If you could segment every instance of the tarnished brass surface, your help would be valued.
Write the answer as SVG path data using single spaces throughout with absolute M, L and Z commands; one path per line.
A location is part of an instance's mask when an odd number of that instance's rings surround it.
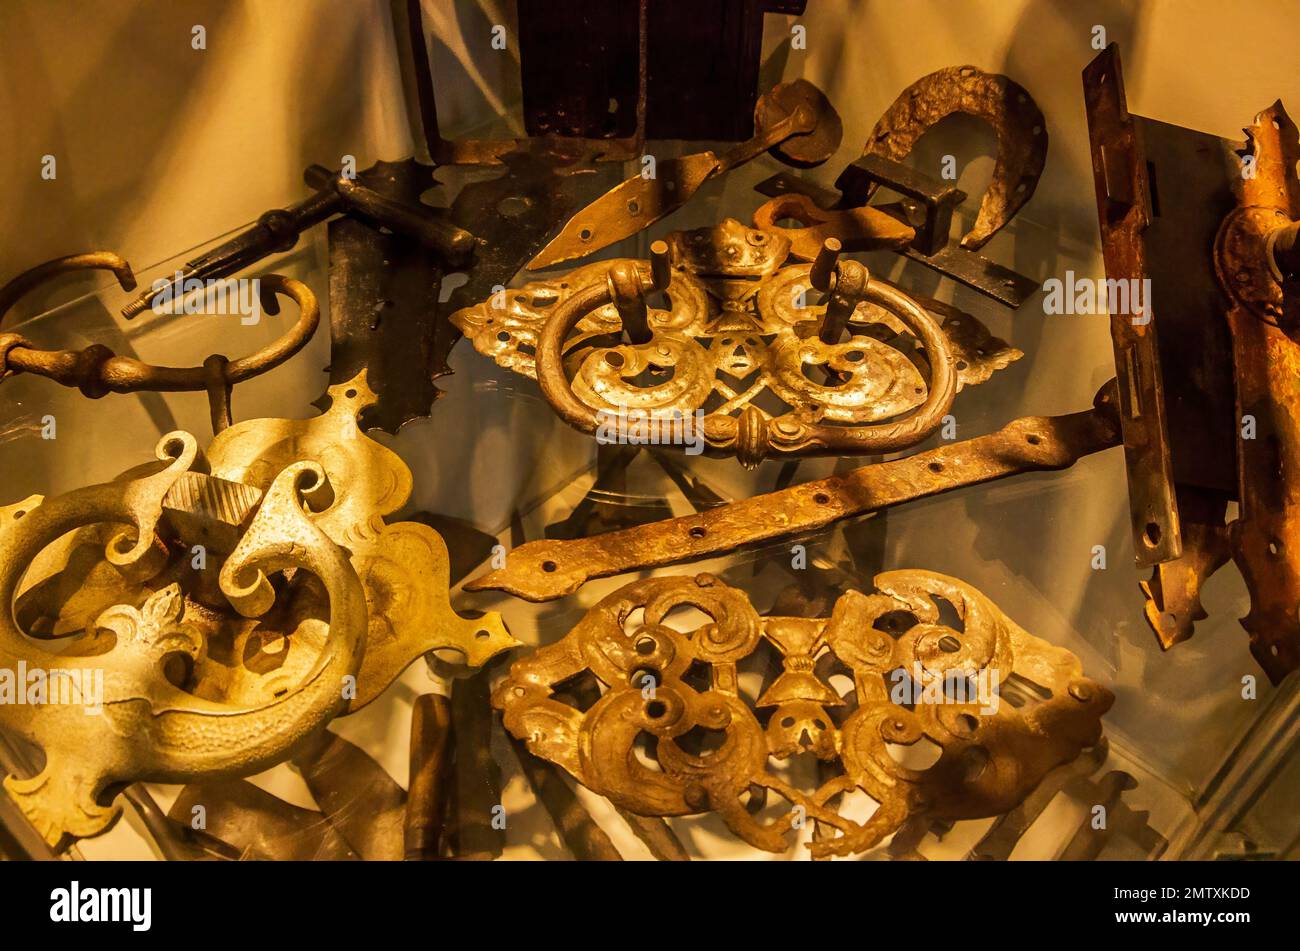
M 566 637 L 517 662 L 492 698 L 511 734 L 616 805 L 642 816 L 683 816 L 715 811 L 738 837 L 760 850 L 783 851 L 808 821 L 815 831 L 807 845 L 814 857 L 844 856 L 870 849 L 916 814 L 955 820 L 996 816 L 1018 805 L 1050 771 L 1101 740 L 1100 718 L 1114 701 L 1110 691 L 1083 675 L 1079 658 L 1024 631 L 979 592 L 957 579 L 925 571 L 893 571 L 875 577 L 875 593 L 846 592 L 835 604 L 830 619 L 759 616 L 744 594 L 709 575 L 657 578 L 631 583 L 598 603 Z M 755 700 L 742 692 L 736 668 L 760 650 L 777 652 L 781 669 Z M 807 790 L 787 780 L 778 763 L 806 757 L 841 771 Z M 560 685 L 593 678 L 604 688 L 593 704 L 577 707 L 552 697 Z M 891 674 L 900 668 L 921 678 L 918 686 L 934 692 L 909 707 L 900 703 Z M 966 683 L 982 677 L 999 699 L 986 703 L 942 691 L 945 680 Z M 906 765 L 905 750 L 924 740 L 939 746 L 940 757 L 925 769 Z M 879 807 L 863 822 L 845 817 L 847 800 L 861 791 Z M 669 614 L 686 605 L 709 617 L 693 630 L 675 630 Z M 791 806 L 768 822 L 754 815 L 773 792 Z M 830 679 L 838 673 L 852 678 L 852 690 L 836 690 Z M 958 624 L 944 623 L 941 602 L 956 612 Z
M 728 219 L 716 227 L 673 233 L 648 270 L 630 259 L 586 265 L 562 279 L 532 283 L 457 312 L 451 318 L 480 351 L 508 369 L 538 378 L 546 397 L 569 424 L 598 436 L 604 420 L 635 413 L 667 421 L 704 413 L 702 435 L 709 449 L 732 453 L 749 466 L 768 456 L 892 451 L 915 444 L 938 428 L 958 389 L 981 381 L 1022 354 L 991 335 L 976 319 L 943 304 L 925 308 L 887 282 L 869 277 L 857 262 L 842 262 L 837 272 L 855 268 L 855 283 L 837 278 L 826 302 L 820 302 L 814 265 L 786 263 L 789 241 Z M 846 338 L 826 343 L 827 312 L 839 299 L 848 317 Z M 668 309 L 648 306 L 647 293 L 665 282 Z M 623 329 L 634 342 L 610 340 Z
M 359 709 L 380 694 L 411 662 L 426 652 L 450 647 L 475 666 L 515 644 L 495 612 L 471 621 L 454 614 L 448 600 L 448 554 L 440 536 L 425 524 L 382 521 L 405 503 L 411 488 L 410 472 L 395 454 L 359 433 L 356 415 L 374 399 L 362 376 L 332 389 L 333 407 L 313 420 L 256 419 L 227 428 L 201 456 L 193 436 L 174 432 L 159 444 L 160 465 L 137 467 L 117 480 L 46 501 L 37 496 L 0 510 L 0 601 L 13 607 L 0 621 L 0 668 L 103 673 L 103 713 L 87 714 L 82 704 L 0 704 L 0 722 L 46 750 L 46 768 L 36 777 L 5 782 L 30 820 L 55 847 L 109 828 L 120 809 L 105 803 L 121 785 L 137 780 L 179 782 L 243 775 L 269 767 L 330 718 Z
M 1025 89 L 1009 78 L 967 65 L 941 69 L 921 78 L 904 90 L 874 126 L 863 154 L 879 154 L 896 161 L 906 157 L 923 134 L 943 119 L 955 113 L 964 113 L 988 122 L 997 137 L 998 156 L 974 226 L 959 242 L 964 249 L 977 250 L 985 245 L 1032 196 L 1045 165 L 1048 140 L 1045 118 Z
M 185 545 L 204 544 L 214 563 L 228 549 L 220 540 L 232 516 L 237 521 L 289 460 L 310 460 L 327 473 L 333 501 L 315 520 L 325 535 L 348 551 L 351 565 L 361 580 L 368 608 L 366 650 L 344 713 L 359 710 L 384 691 L 411 663 L 428 651 L 451 649 L 473 667 L 516 645 L 496 611 L 470 621 L 454 613 L 448 599 L 449 568 L 446 545 L 436 530 L 415 521 L 386 524 L 383 519 L 404 506 L 412 487 L 411 472 L 397 455 L 360 432 L 356 417 L 375 399 L 362 376 L 329 389 L 333 403 L 325 413 L 310 420 L 258 419 L 240 422 L 219 434 L 208 448 L 204 490 L 223 492 L 199 513 L 189 512 L 192 491 L 173 491 L 165 510 L 168 530 L 182 537 Z M 232 615 L 210 589 L 206 572 L 193 570 L 188 554 L 174 559 L 163 577 L 180 582 L 193 595 L 189 620 L 202 630 L 207 648 L 183 686 L 203 699 L 248 705 L 267 701 L 298 681 L 311 669 L 325 644 L 326 593 L 310 578 L 293 576 L 272 612 L 253 620 Z M 157 583 L 128 580 L 97 556 L 108 538 L 97 526 L 53 544 L 33 565 L 32 581 L 17 602 L 17 616 L 30 630 L 60 635 L 85 629 L 100 606 L 115 600 L 133 602 L 147 596 Z
M 332 404 L 324 414 L 309 420 L 258 419 L 239 423 L 217 436 L 207 452 L 214 476 L 260 488 L 285 458 L 304 458 L 318 461 L 336 487 L 333 505 L 320 517 L 322 530 L 347 550 L 364 587 L 370 612 L 366 652 L 357 680 L 357 695 L 346 707 L 350 713 L 368 704 L 417 658 L 430 650 L 451 649 L 461 653 L 468 665 L 478 667 L 497 654 L 518 644 L 495 611 L 473 621 L 459 616 L 451 608 L 448 596 L 449 565 L 446 545 L 435 530 L 418 522 L 383 523 L 406 503 L 413 485 L 410 471 L 398 455 L 362 434 L 356 422 L 359 414 L 376 400 L 363 375 L 328 389 Z M 224 690 L 266 695 L 310 665 L 320 646 L 320 626 L 306 622 L 288 637 L 288 650 L 274 662 L 274 672 L 263 675 L 247 662 L 230 667 Z M 247 657 L 251 645 L 279 646 L 278 637 L 249 629 L 234 636 L 232 657 Z M 307 618 L 320 614 L 319 592 L 305 591 L 294 610 Z
M 145 390 L 165 392 L 210 390 L 215 383 L 224 389 L 227 402 L 230 387 L 277 367 L 298 352 L 311 339 L 319 323 L 319 309 L 314 295 L 303 282 L 275 274 L 260 277 L 263 296 L 262 306 L 269 313 L 279 313 L 273 295 L 282 294 L 293 300 L 301 310 L 298 321 L 279 339 L 246 357 L 186 368 L 153 366 L 128 357 L 117 356 L 108 348 L 97 343 L 81 351 L 45 351 L 17 333 L 0 333 L 0 380 L 11 374 L 30 372 L 79 389 L 86 397 L 99 398 L 110 392 L 127 393 Z M 116 255 L 102 252 L 68 257 L 45 263 L 15 278 L 0 289 L 0 321 L 19 298 L 53 276 L 77 270 L 102 269 L 114 271 L 123 289 L 132 289 L 136 283 L 128 263 Z
M 916 499 L 1025 472 L 1067 468 L 1083 456 L 1118 445 L 1120 438 L 1112 385 L 1099 392 L 1095 409 L 1058 417 L 1024 417 L 996 432 L 899 459 L 862 467 L 851 472 L 712 508 L 696 514 L 579 539 L 531 541 L 510 552 L 505 566 L 466 583 L 465 590 L 501 590 L 530 601 L 545 601 L 571 594 L 591 579 L 719 555 L 749 545 L 817 530 L 831 523 Z
M 325 535 L 307 503 L 331 488 L 324 470 L 314 462 L 296 461 L 277 472 L 215 580 L 222 596 L 245 617 L 257 619 L 275 599 L 267 576 L 290 569 L 313 575 L 325 589 L 329 608 L 321 649 L 300 680 L 277 696 L 251 706 L 207 701 L 176 687 L 164 673 L 164 666 L 181 658 L 190 665 L 203 659 L 208 644 L 191 621 L 180 585 L 172 583 L 150 592 L 140 605 L 113 603 L 93 621 L 93 634 L 56 651 L 27 636 L 16 626 L 12 607 L 25 574 L 43 548 L 68 532 L 100 522 L 126 528 L 111 539 L 102 556 L 125 578 L 143 582 L 159 577 L 168 560 L 158 536 L 170 492 L 200 461 L 197 443 L 188 433 L 164 435 L 156 451 L 163 468 L 152 474 L 80 489 L 49 500 L 34 497 L 0 511 L 0 669 L 42 669 L 52 687 L 59 683 L 63 702 L 0 703 L 2 724 L 41 747 L 46 756 L 42 771 L 31 778 L 7 777 L 5 786 L 29 820 L 55 849 L 67 846 L 74 838 L 100 834 L 114 823 L 121 807 L 110 803 L 115 789 L 134 781 L 184 782 L 196 777 L 247 774 L 269 767 L 344 707 L 344 679 L 358 672 L 366 629 L 365 592 L 344 551 Z M 96 677 L 102 677 L 102 711 L 88 711 Z
M 827 238 L 839 239 L 845 251 L 856 252 L 886 248 L 898 250 L 910 245 L 916 236 L 916 229 L 869 205 L 856 208 L 827 210 L 820 207 L 806 194 L 793 193 L 775 197 L 764 203 L 753 213 L 753 226 L 763 231 L 780 234 L 790 241 L 790 259 L 813 262 Z M 776 223 L 787 220 L 797 222 L 799 227 L 781 226 Z

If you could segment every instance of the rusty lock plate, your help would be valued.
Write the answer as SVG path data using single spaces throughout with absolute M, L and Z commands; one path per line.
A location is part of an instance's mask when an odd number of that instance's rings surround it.
M 1296 326 L 1284 320 L 1287 307 L 1280 270 L 1273 258 L 1273 236 L 1292 230 L 1300 216 L 1300 185 L 1296 170 L 1300 155 L 1300 133 L 1279 101 L 1254 117 L 1243 154 L 1253 159 L 1255 175 L 1236 179 L 1238 206 L 1225 218 L 1215 244 L 1216 274 L 1232 304 L 1226 315 L 1231 332 L 1236 376 L 1236 407 L 1244 432 L 1239 444 L 1240 509 L 1238 519 L 1229 524 L 1232 556 L 1250 591 L 1251 610 L 1241 623 L 1250 636 L 1252 654 L 1275 684 L 1300 666 L 1300 477 L 1295 463 L 1300 459 L 1300 350 Z M 1247 425 L 1254 422 L 1253 438 L 1244 438 Z
M 1142 309 L 1110 308 L 1137 564 L 1153 568 L 1143 585 L 1146 618 L 1165 649 L 1192 636 L 1195 622 L 1207 616 L 1200 598 L 1205 580 L 1233 558 L 1251 593 L 1251 612 L 1241 621 L 1251 636 L 1251 652 L 1275 683 L 1300 664 L 1300 561 L 1290 553 L 1300 535 L 1296 513 L 1300 495 L 1289 461 L 1300 455 L 1300 436 L 1294 423 L 1300 400 L 1294 381 L 1300 357 L 1288 311 L 1296 296 L 1286 248 L 1298 228 L 1300 193 L 1294 169 L 1300 150 L 1296 129 L 1279 102 L 1255 117 L 1244 144 L 1128 113 L 1118 51 L 1113 44 L 1083 72 L 1107 279 L 1128 284 L 1129 297 L 1149 283 Z M 1237 520 L 1226 521 L 1231 503 L 1239 505 Z

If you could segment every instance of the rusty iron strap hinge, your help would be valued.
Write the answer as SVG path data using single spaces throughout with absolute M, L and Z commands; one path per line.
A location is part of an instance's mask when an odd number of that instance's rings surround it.
M 1082 457 L 1121 444 L 1113 382 L 1099 391 L 1093 409 L 1061 416 L 1019 417 L 996 432 L 891 461 L 861 467 L 846 474 L 815 481 L 682 517 L 580 539 L 531 541 L 510 552 L 505 566 L 466 583 L 465 591 L 502 590 L 529 601 L 547 601 L 573 593 L 589 580 L 641 569 L 713 557 L 741 547 L 822 529 L 830 524 L 909 501 L 1026 472 L 1068 468 Z

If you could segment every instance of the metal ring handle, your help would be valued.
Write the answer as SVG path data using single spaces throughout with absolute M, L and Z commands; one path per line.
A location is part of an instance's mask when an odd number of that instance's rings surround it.
M 144 390 L 164 392 L 206 391 L 212 384 L 211 369 L 202 365 L 182 368 L 157 366 L 117 355 L 107 347 L 96 343 L 82 350 L 43 350 L 19 334 L 0 333 L 0 380 L 9 373 L 30 372 L 69 386 L 75 386 L 88 398 L 99 398 L 110 392 L 127 393 Z M 223 370 L 227 385 L 234 385 L 275 368 L 296 354 L 312 338 L 319 324 L 319 307 L 314 293 L 302 282 L 273 273 L 260 278 L 264 291 L 287 296 L 297 304 L 301 314 L 293 327 L 270 344 L 243 358 L 230 361 Z M 89 269 L 113 270 L 125 290 L 132 290 L 136 282 L 126 261 L 109 251 L 71 256 L 42 264 L 16 277 L 0 290 L 0 326 L 7 311 L 23 296 L 57 274 Z
M 911 415 L 897 421 L 866 426 L 830 426 L 788 416 L 767 419 L 750 407 L 739 417 L 710 415 L 704 421 L 704 437 L 711 448 L 734 451 L 743 463 L 750 466 L 768 455 L 859 454 L 897 451 L 914 445 L 938 429 L 955 399 L 958 378 L 948 337 L 930 314 L 907 294 L 885 283 L 870 280 L 858 292 L 859 298 L 879 305 L 893 312 L 922 343 L 930 368 L 927 399 Z M 595 435 L 600 425 L 596 410 L 583 403 L 574 393 L 563 367 L 562 347 L 570 332 L 591 312 L 615 302 L 609 281 L 580 290 L 557 307 L 538 335 L 535 354 L 536 375 L 545 398 L 566 423 L 582 432 Z

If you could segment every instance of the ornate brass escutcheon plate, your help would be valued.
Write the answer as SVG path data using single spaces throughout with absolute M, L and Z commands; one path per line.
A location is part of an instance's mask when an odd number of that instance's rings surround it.
M 849 590 L 836 601 L 830 618 L 761 617 L 744 594 L 710 575 L 654 578 L 629 584 L 597 603 L 566 637 L 515 663 L 492 699 L 512 734 L 526 741 L 531 752 L 563 767 L 584 785 L 635 815 L 670 817 L 716 812 L 735 835 L 756 848 L 783 852 L 806 822 L 814 831 L 806 843 L 815 858 L 850 855 L 870 849 L 915 815 L 952 820 L 997 816 L 1019 804 L 1051 770 L 1101 741 L 1100 718 L 1114 701 L 1111 692 L 1083 675 L 1078 657 L 1024 631 L 978 591 L 961 581 L 932 572 L 908 570 L 879 574 L 872 594 Z M 797 756 L 814 758 L 818 779 L 808 788 L 793 783 L 786 768 Z M 771 666 L 760 691 L 746 689 L 740 672 L 760 668 L 763 653 Z M 850 818 L 849 800 L 862 792 L 878 805 L 865 819 Z M 910 761 L 908 754 L 933 743 L 941 752 L 928 766 Z M 772 795 L 788 802 L 788 809 L 766 818 L 757 815 Z M 701 622 L 676 620 L 682 607 L 704 613 Z
M 645 306 L 655 288 L 638 262 L 623 259 L 587 265 L 560 279 L 534 282 L 459 311 L 450 318 L 481 352 L 510 370 L 539 379 L 546 397 L 569 424 L 601 437 L 602 427 L 624 426 L 626 441 L 675 441 L 658 432 L 671 420 L 689 430 L 697 419 L 700 439 L 711 450 L 735 454 L 747 466 L 769 456 L 892 451 L 914 445 L 936 430 L 960 388 L 983 381 L 1022 355 L 971 316 L 940 302 L 915 300 L 849 261 L 861 278 L 853 288 L 842 275 L 820 294 L 816 263 L 788 263 L 790 241 L 729 219 L 715 227 L 673 233 L 653 269 L 661 271 L 667 307 Z M 846 319 L 843 334 L 822 332 L 837 299 Z M 628 326 L 628 297 L 632 310 L 640 309 L 643 327 Z
M 214 581 L 229 606 L 248 618 L 260 617 L 274 601 L 269 576 L 288 570 L 312 574 L 326 590 L 329 610 L 322 650 L 295 688 L 257 705 L 242 706 L 204 700 L 181 689 L 166 672 L 201 660 L 206 649 L 205 637 L 192 623 L 179 585 L 160 580 L 170 558 L 159 536 L 166 510 L 201 464 L 195 438 L 179 431 L 163 437 L 157 448 L 161 471 L 73 491 L 49 500 L 33 497 L 0 512 L 0 657 L 0 671 L 24 697 L 0 704 L 0 723 L 44 750 L 44 768 L 32 778 L 7 777 L 5 788 L 52 848 L 107 830 L 121 813 L 112 800 L 117 790 L 134 781 L 184 782 L 200 776 L 253 773 L 277 763 L 293 746 L 344 708 L 344 679 L 358 672 L 366 629 L 365 592 L 344 551 L 322 531 L 306 500 L 330 489 L 322 467 L 306 460 L 285 466 L 269 481 Z M 48 544 L 77 529 L 101 523 L 122 527 L 108 542 L 102 558 L 125 579 L 159 584 L 141 602 L 110 602 L 81 637 L 58 642 L 27 637 L 15 622 L 12 606 L 27 569 Z
M 413 661 L 430 650 L 454 649 L 475 667 L 516 644 L 495 612 L 471 621 L 449 607 L 447 549 L 438 533 L 419 523 L 383 521 L 406 502 L 412 475 L 398 456 L 360 433 L 356 416 L 375 399 L 362 376 L 331 389 L 331 409 L 313 420 L 256 419 L 227 428 L 202 455 L 193 436 L 181 432 L 163 438 L 156 463 L 132 469 L 115 481 L 46 500 L 36 496 L 0 509 L 0 595 L 11 608 L 0 622 L 0 691 L 8 674 L 36 702 L 0 703 L 0 724 L 42 748 L 46 766 L 37 776 L 5 781 L 27 816 L 55 848 L 107 830 L 118 816 L 114 794 L 131 781 L 184 782 L 255 773 L 285 759 L 297 744 L 335 716 L 355 711 L 378 696 Z M 41 697 L 30 693 L 33 677 L 47 685 Z

